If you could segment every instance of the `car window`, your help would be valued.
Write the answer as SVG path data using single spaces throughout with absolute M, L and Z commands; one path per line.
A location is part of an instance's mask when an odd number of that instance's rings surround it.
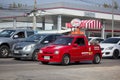
M 61 36 L 63 35 L 54 35 L 54 39 L 56 39 L 54 41 L 60 37 Z
M 45 37 L 45 35 L 39 34 L 35 34 L 33 35 L 32 35 L 25 39 L 25 41 L 30 42 L 37 42 L 41 40 L 41 39 Z
M 31 31 L 27 31 L 27 37 L 28 37 L 34 34 L 35 33 Z
M 72 43 L 73 39 L 74 38 L 68 37 L 61 37 L 57 39 L 53 44 L 60 45 L 70 45 Z
M 25 32 L 20 32 L 15 35 L 18 35 L 18 38 L 25 38 Z
M 105 39 L 97 39 L 95 40 L 99 42 L 99 43 Z
M 46 41 L 53 42 L 55 39 L 54 35 L 50 35 L 48 36 L 43 40 Z
M 120 38 L 109 38 L 105 40 L 101 43 L 108 43 L 115 44 L 119 42 L 120 40 Z
M 89 41 L 93 38 L 88 38 L 88 42 Z
M 85 44 L 84 38 L 77 38 L 75 42 L 77 44 L 80 46 L 86 45 Z
M 15 30 L 4 30 L 0 32 L 0 37 L 11 37 L 15 32 Z

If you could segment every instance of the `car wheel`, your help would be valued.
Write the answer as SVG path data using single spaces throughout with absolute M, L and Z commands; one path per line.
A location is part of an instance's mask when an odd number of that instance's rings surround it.
M 120 51 L 116 50 L 113 52 L 113 56 L 111 56 L 115 59 L 118 59 L 119 55 L 119 52 Z
M 35 50 L 32 56 L 32 60 L 37 61 L 38 60 L 37 57 L 38 52 L 39 51 Z
M 10 50 L 8 46 L 4 45 L 3 44 L 0 48 L 0 57 L 8 57 L 9 53 L 10 55 Z
M 68 65 L 70 62 L 70 56 L 66 54 L 65 54 L 62 59 L 62 65 Z
M 48 64 L 50 62 L 41 61 L 42 64 Z
M 96 54 L 94 57 L 93 63 L 95 64 L 99 64 L 101 60 L 100 55 Z

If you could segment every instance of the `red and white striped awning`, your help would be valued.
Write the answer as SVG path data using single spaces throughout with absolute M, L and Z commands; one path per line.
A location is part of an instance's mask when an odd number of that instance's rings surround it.
M 102 25 L 100 21 L 98 20 L 83 20 L 80 22 L 80 26 L 78 26 L 78 28 L 89 29 L 101 29 L 102 27 Z M 71 23 L 66 23 L 66 27 L 71 28 L 75 27 L 71 25 Z

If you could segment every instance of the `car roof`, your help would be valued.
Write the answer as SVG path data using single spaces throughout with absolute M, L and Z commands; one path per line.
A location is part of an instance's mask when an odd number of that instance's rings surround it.
M 112 38 L 120 38 L 120 37 L 109 37 Z
M 64 35 L 64 37 L 85 37 L 85 35 L 77 34 L 71 34 L 73 35 L 69 34 L 71 35 Z
M 53 33 L 49 34 L 51 33 L 45 33 L 41 34 L 37 33 L 37 34 L 34 35 L 62 35 L 64 34 L 55 33 L 57 34 Z
M 31 29 L 20 29 L 16 28 L 18 29 L 3 29 L 6 30 L 10 30 L 21 31 L 34 31 Z
M 96 38 L 103 39 L 100 37 L 89 37 L 87 38 L 98 39 Z

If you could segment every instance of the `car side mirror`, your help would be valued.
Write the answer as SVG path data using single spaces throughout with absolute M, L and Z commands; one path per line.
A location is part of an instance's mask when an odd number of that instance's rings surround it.
M 13 38 L 16 39 L 18 38 L 18 35 L 14 35 Z
M 73 44 L 73 47 L 78 47 L 78 44 Z
M 45 41 L 42 43 L 47 44 L 49 43 L 49 41 Z

